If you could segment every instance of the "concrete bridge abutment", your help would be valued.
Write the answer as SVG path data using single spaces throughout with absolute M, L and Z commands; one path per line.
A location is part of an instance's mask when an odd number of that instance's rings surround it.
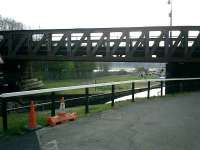
M 167 63 L 166 66 L 166 78 L 195 78 L 200 77 L 200 63 L 178 63 L 172 62 L 174 63 Z M 172 81 L 166 82 L 166 94 L 172 93 L 183 92 L 191 91 L 200 90 L 200 80 L 192 80 L 190 81 Z
M 2 86 L 1 93 L 8 92 L 19 91 L 21 88 L 21 81 L 25 79 L 32 78 L 32 74 L 31 70 L 30 63 L 26 61 L 12 60 L 8 60 L 10 61 L 4 61 L 4 64 L 1 64 L 1 68 L 0 68 L 3 75 L 4 81 L 3 85 Z

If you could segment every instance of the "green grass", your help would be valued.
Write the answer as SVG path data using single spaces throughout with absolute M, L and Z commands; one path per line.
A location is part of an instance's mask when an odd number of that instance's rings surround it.
M 25 133 L 27 131 L 25 130 L 28 122 L 28 113 L 21 113 L 13 112 L 8 114 L 8 128 L 9 128 L 7 132 L 5 133 L 2 132 L 2 118 L 0 118 L 0 135 L 21 135 Z M 46 117 L 49 115 L 45 112 L 40 112 L 37 114 L 38 118 L 37 117 L 38 124 L 42 125 L 46 125 L 45 124 Z
M 91 78 L 87 79 L 76 79 L 64 80 L 60 80 L 54 81 L 56 80 L 50 81 L 44 81 L 45 87 L 48 88 L 59 87 L 64 86 L 68 86 L 84 84 L 94 84 L 96 79 L 96 83 L 102 83 L 116 81 L 134 80 L 138 80 L 143 78 L 141 78 L 136 76 L 128 75 L 108 75 L 110 76 L 99 77 L 92 79 Z
M 136 80 L 145 79 L 140 77 L 129 75 L 108 75 L 110 76 L 98 77 L 94 79 L 78 79 L 68 80 L 50 81 L 44 81 L 45 87 L 46 88 L 52 88 L 57 87 L 70 86 L 86 84 L 94 84 L 96 79 L 96 83 L 114 82 L 121 81 L 132 80 Z M 105 87 L 97 87 L 96 89 L 94 88 L 90 88 L 90 93 L 102 93 L 109 92 L 111 91 L 111 87 L 109 86 Z M 129 89 L 131 88 L 131 84 L 125 84 L 121 85 L 117 85 L 116 87 L 116 91 L 120 91 Z M 80 89 L 76 90 L 72 90 L 63 92 L 60 93 L 65 94 L 77 94 L 84 93 L 84 89 Z M 138 87 L 143 86 L 144 86 L 144 83 L 139 83 L 135 85 Z M 148 76 L 144 78 L 153 78 L 150 76 Z
M 23 135 L 25 132 L 26 134 L 26 128 L 28 121 L 28 113 L 21 113 L 13 112 L 8 114 L 8 131 L 5 133 L 2 132 L 2 118 L 0 118 L 0 136 L 10 136 Z M 90 105 L 89 108 L 89 112 L 91 112 L 87 115 L 90 115 L 94 113 L 100 112 L 111 109 L 111 104 L 100 104 L 98 105 Z M 42 112 L 37 112 L 37 120 L 38 124 L 43 125 L 41 126 L 46 126 L 46 120 L 47 116 L 50 116 L 50 111 L 44 111 Z M 79 118 L 82 117 L 87 116 L 85 113 L 85 107 L 83 106 L 78 106 L 80 107 L 76 107 L 65 109 L 69 112 L 75 112 L 77 113 Z M 115 108 L 123 106 L 126 106 L 131 101 L 124 101 L 122 102 L 117 102 L 116 101 L 114 109 Z

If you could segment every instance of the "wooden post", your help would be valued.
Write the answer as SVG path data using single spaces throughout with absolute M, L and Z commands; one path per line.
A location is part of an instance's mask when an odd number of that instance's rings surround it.
M 179 92 L 183 92 L 184 91 L 183 88 L 183 81 L 179 81 Z
M 85 88 L 85 112 L 86 114 L 89 113 L 89 88 Z
M 97 84 L 96 80 L 95 79 L 95 84 Z M 95 87 L 95 93 L 96 91 L 96 85 Z
M 150 81 L 148 81 L 148 88 L 147 95 L 147 99 L 151 98 L 150 97 L 150 89 L 151 91 L 150 86 Z
M 132 86 L 132 102 L 135 102 L 135 94 L 134 96 L 135 92 L 135 83 L 133 81 Z
M 115 95 L 115 85 L 112 85 L 112 89 L 111 100 L 112 101 L 111 106 L 114 107 L 114 103 Z
M 51 94 L 51 116 L 55 116 L 55 93 L 53 91 Z

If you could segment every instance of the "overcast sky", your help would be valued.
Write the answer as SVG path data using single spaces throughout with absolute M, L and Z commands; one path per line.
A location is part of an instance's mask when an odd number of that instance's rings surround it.
M 0 0 L 0 14 L 5 17 L 11 17 L 27 25 L 31 26 L 31 28 L 51 28 L 77 28 L 100 27 L 124 27 L 147 26 L 157 26 L 159 25 L 164 26 L 169 25 L 169 19 L 168 14 L 170 10 L 170 7 L 167 3 L 168 0 Z M 200 0 L 173 0 L 173 25 L 200 25 Z

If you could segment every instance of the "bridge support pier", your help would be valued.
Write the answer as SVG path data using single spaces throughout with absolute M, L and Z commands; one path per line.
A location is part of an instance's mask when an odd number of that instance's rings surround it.
M 1 72 L 3 72 L 4 84 L 3 88 L 0 92 L 1 93 L 8 92 L 19 91 L 20 89 L 20 82 L 25 78 L 31 78 L 32 76 L 31 70 L 30 67 L 30 63 L 26 61 L 8 60 L 10 61 L 4 61 L 4 64 L 1 65 Z
M 200 77 L 200 71 L 199 66 L 200 68 L 200 63 L 168 63 L 166 66 L 166 78 L 191 78 Z M 172 93 L 176 93 L 181 91 L 184 92 L 191 91 L 200 90 L 200 80 L 193 80 L 191 81 L 172 81 L 166 82 L 165 87 L 166 85 L 166 94 Z

